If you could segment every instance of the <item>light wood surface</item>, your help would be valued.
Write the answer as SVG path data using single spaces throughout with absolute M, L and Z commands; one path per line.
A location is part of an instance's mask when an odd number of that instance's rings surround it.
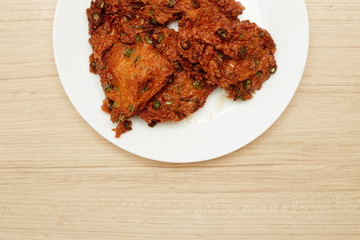
M 309 57 L 303 79 L 295 97 L 283 115 L 268 131 L 255 141 L 242 149 L 222 158 L 202 163 L 179 165 L 159 163 L 137 157 L 118 148 L 105 140 L 84 121 L 69 101 L 58 78 L 52 51 L 52 25 L 56 0 L 0 0 L 0 236 L 1 240 L 65 239 L 69 240 L 108 239 L 144 240 L 161 239 L 305 239 L 360 240 L 360 0 L 307 0 L 311 30 Z

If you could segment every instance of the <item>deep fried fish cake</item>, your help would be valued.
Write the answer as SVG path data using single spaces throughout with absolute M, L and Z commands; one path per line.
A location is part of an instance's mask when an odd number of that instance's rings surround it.
M 200 80 L 202 76 L 197 73 L 195 69 L 191 65 L 187 67 L 183 66 L 181 71 L 174 73 L 174 77 L 170 79 L 170 83 L 165 86 L 147 105 L 144 110 L 141 111 L 139 116 L 152 126 L 157 123 L 170 121 L 175 122 L 180 121 L 204 106 L 207 98 L 216 87 L 216 86 L 208 84 L 204 80 Z
M 211 5 L 217 6 L 221 13 L 222 13 L 228 18 L 234 20 L 241 14 L 245 8 L 238 2 L 234 0 L 141 0 L 137 1 L 129 0 L 97 0 L 91 3 L 91 11 L 88 11 L 88 15 L 94 15 L 98 18 L 97 14 L 113 15 L 118 14 L 125 16 L 130 20 L 139 17 L 154 25 L 159 24 L 165 24 L 180 18 L 185 13 L 190 9 L 205 8 Z M 98 22 L 93 22 L 90 27 L 96 26 Z
M 210 73 L 214 72 L 212 78 L 217 78 L 215 69 L 211 69 L 215 64 L 210 63 L 212 62 L 222 62 L 217 66 L 220 71 L 220 76 L 218 79 L 220 86 L 228 92 L 230 98 L 244 100 L 251 99 L 253 90 L 260 90 L 264 81 L 266 81 L 270 76 L 276 72 L 277 66 L 274 55 L 276 51 L 276 46 L 269 33 L 265 30 L 260 28 L 255 24 L 248 21 L 243 21 L 237 24 L 237 28 L 230 41 L 225 41 L 217 45 L 216 46 L 217 54 L 208 65 Z
M 236 18 L 243 13 L 244 7 L 238 2 L 234 0 L 141 0 L 144 4 L 144 10 L 141 14 L 149 19 L 152 19 L 161 24 L 167 23 L 177 19 L 181 18 L 183 14 L 192 9 L 206 8 L 211 7 L 215 7 L 226 17 L 232 20 L 238 19 Z
M 187 58 L 191 62 L 199 62 L 203 69 L 207 72 L 206 76 L 210 82 L 217 83 L 228 92 L 230 98 L 234 100 L 238 99 L 245 100 L 252 98 L 252 92 L 261 88 L 263 82 L 269 78 L 272 73 L 275 73 L 277 67 L 274 55 L 276 50 L 276 46 L 269 33 L 265 30 L 260 28 L 255 24 L 248 21 L 230 21 L 219 13 L 209 20 L 212 15 L 219 10 L 207 8 L 189 11 L 179 23 L 180 33 L 180 41 L 189 43 L 191 47 L 187 50 L 180 50 L 181 55 Z M 207 20 L 207 24 L 203 23 Z
M 144 108 L 146 104 L 155 94 L 159 92 L 166 83 L 167 77 L 173 73 L 170 63 L 156 51 L 152 45 L 143 41 L 133 45 L 129 45 L 117 43 L 104 55 L 103 60 L 104 69 L 98 71 L 100 75 L 103 88 L 107 99 L 104 101 L 103 110 L 111 114 L 111 120 L 114 122 L 123 122 L 127 119 L 136 115 Z M 146 34 L 142 34 L 141 37 L 144 38 Z
M 89 42 L 93 49 L 93 54 L 95 59 L 101 59 L 104 53 L 114 44 L 119 41 L 121 35 L 120 20 L 117 18 L 113 16 L 103 16 L 101 27 L 97 27 L 91 30 L 91 36 Z
M 273 56 L 276 49 L 270 35 L 264 30 L 248 22 L 239 22 L 237 18 L 245 8 L 234 0 L 141 0 L 137 1 L 129 0 L 94 0 L 87 12 L 89 24 L 90 43 L 93 49 L 93 53 L 90 57 L 90 71 L 99 74 L 106 97 L 103 104 L 103 110 L 111 115 L 111 121 L 119 123 L 116 129 L 116 137 L 131 129 L 132 122 L 127 119 L 139 114 L 150 125 L 167 121 L 180 121 L 204 106 L 206 100 L 213 90 L 219 85 L 228 92 L 230 98 L 245 100 L 252 97 L 250 91 L 260 88 L 263 81 L 276 71 L 276 64 Z M 181 18 L 178 33 L 165 27 L 168 23 Z
M 172 78 L 169 78 L 168 84 L 148 103 L 145 109 L 138 115 L 151 125 L 162 122 L 172 121 L 173 122 L 180 121 L 204 106 L 207 98 L 217 86 L 206 83 L 204 78 L 205 72 L 197 65 L 190 64 L 187 60 L 181 59 L 178 53 L 178 33 L 171 29 L 163 28 L 156 28 L 153 35 L 157 50 L 173 64 L 174 74 Z

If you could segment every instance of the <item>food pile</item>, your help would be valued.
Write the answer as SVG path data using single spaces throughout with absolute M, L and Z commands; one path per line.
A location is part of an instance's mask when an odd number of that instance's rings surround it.
M 140 116 L 152 127 L 161 122 L 180 121 L 204 106 L 208 96 L 219 86 L 227 92 L 230 99 L 245 101 L 252 98 L 255 91 L 260 89 L 262 85 L 277 69 L 275 58 L 276 45 L 267 31 L 248 21 L 241 21 L 237 18 L 244 11 L 244 7 L 234 0 L 94 0 L 87 12 L 89 26 L 90 42 L 93 52 L 90 58 L 90 71 L 99 75 L 106 98 L 101 109 L 111 115 L 112 122 L 117 123 L 116 137 L 132 129 L 131 117 Z M 169 23 L 179 19 L 179 32 L 167 27 Z

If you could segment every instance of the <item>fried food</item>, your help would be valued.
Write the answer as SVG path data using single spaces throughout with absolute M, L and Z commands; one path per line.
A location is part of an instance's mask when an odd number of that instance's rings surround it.
M 104 57 L 105 70 L 101 71 L 100 74 L 103 87 L 109 99 L 114 101 L 118 106 L 115 110 L 127 118 L 129 118 L 135 115 L 142 109 L 144 104 L 162 88 L 166 83 L 166 78 L 173 73 L 171 66 L 158 52 L 154 51 L 153 47 L 147 43 L 143 42 L 135 45 L 127 45 L 119 43 L 115 44 L 106 54 Z
M 226 17 L 233 20 L 237 19 L 237 17 L 243 13 L 244 7 L 238 2 L 234 0 L 141 0 L 144 4 L 144 8 L 143 15 L 150 19 L 154 18 L 161 24 L 167 23 L 172 21 L 176 19 L 180 19 L 186 12 L 192 9 L 206 8 L 210 6 L 216 7 Z
M 175 122 L 180 121 L 204 106 L 207 98 L 216 87 L 217 86 L 207 84 L 205 81 L 197 81 L 193 80 L 193 69 L 185 70 L 175 74 L 170 84 L 166 85 L 164 89 L 156 95 L 149 103 L 144 110 L 140 112 L 140 117 L 152 126 L 157 123 L 170 121 Z
M 175 122 L 180 121 L 204 106 L 207 98 L 217 86 L 208 84 L 204 78 L 205 72 L 201 69 L 199 65 L 192 65 L 187 60 L 180 57 L 177 50 L 178 44 L 178 32 L 171 29 L 163 28 L 158 28 L 154 30 L 153 36 L 156 44 L 157 50 L 172 63 L 174 71 L 173 77 L 168 79 L 168 83 L 147 105 L 144 110 L 140 112 L 139 116 L 147 122 L 151 126 L 161 122 L 166 122 L 170 121 Z
M 112 122 L 117 123 L 116 138 L 133 127 L 130 118 L 138 115 L 152 127 L 158 123 L 170 121 L 174 122 L 182 120 L 202 107 L 213 90 L 219 86 L 225 89 L 231 99 L 251 99 L 253 90 L 260 89 L 262 84 L 277 68 L 274 56 L 276 47 L 269 33 L 255 24 L 245 21 L 241 22 L 237 19 L 245 8 L 239 3 L 233 0 L 93 0 L 87 12 L 89 23 L 90 44 L 93 52 L 90 56 L 90 71 L 99 75 L 105 95 L 102 109 L 111 115 Z M 175 20 L 179 20 L 179 33 L 165 26 Z
M 216 46 L 218 60 L 212 59 L 212 61 L 219 61 L 219 57 L 222 63 L 220 71 L 219 85 L 229 93 L 229 98 L 244 100 L 252 99 L 254 91 L 261 89 L 262 85 L 270 76 L 276 72 L 277 66 L 274 55 L 276 51 L 276 46 L 269 33 L 265 30 L 260 28 L 255 24 L 248 21 L 243 21 L 235 25 L 237 26 L 236 30 L 230 41 L 226 41 L 221 43 Z M 214 69 L 209 68 L 208 71 L 211 73 Z M 214 66 L 213 64 L 209 63 L 209 66 Z
M 263 82 L 267 80 L 271 74 L 275 73 L 277 68 L 276 62 L 274 56 L 276 49 L 276 45 L 268 32 L 255 24 L 248 21 L 231 21 L 224 16 L 220 14 L 216 8 L 207 8 L 188 11 L 179 23 L 180 41 L 189 43 L 192 46 L 187 50 L 181 50 L 180 54 L 193 63 L 198 61 L 207 74 L 206 76 L 210 82 L 220 85 L 229 95 L 228 97 L 234 100 L 247 100 L 252 98 L 252 93 L 261 88 Z
M 153 96 L 160 91 L 167 81 L 167 77 L 173 73 L 170 63 L 155 49 L 152 38 L 148 33 L 141 30 L 128 31 L 125 39 L 122 39 L 119 33 L 124 27 L 119 28 L 115 25 L 107 24 L 110 22 L 120 22 L 121 20 L 112 17 L 105 16 L 103 20 L 103 25 L 93 30 L 93 35 L 90 39 L 90 43 L 93 47 L 93 54 L 90 58 L 92 70 L 100 75 L 101 83 L 106 97 L 104 101 L 102 109 L 111 115 L 112 122 L 118 122 L 118 126 L 116 130 L 117 136 L 126 131 L 131 129 L 131 123 L 127 119 L 131 118 L 139 113 Z M 118 36 L 117 43 L 114 39 Z

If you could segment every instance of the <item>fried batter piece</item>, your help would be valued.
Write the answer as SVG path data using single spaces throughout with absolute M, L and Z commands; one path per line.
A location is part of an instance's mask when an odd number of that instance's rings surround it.
M 236 18 L 243 13 L 244 7 L 234 0 L 93 0 L 87 12 L 89 23 L 90 42 L 93 52 L 90 58 L 90 71 L 100 75 L 101 83 L 106 96 L 101 109 L 111 115 L 111 120 L 117 124 L 116 137 L 131 129 L 132 125 L 130 118 L 138 115 L 151 126 L 161 122 L 180 121 L 204 106 L 207 98 L 218 85 L 227 91 L 230 99 L 251 99 L 253 90 L 260 89 L 262 84 L 277 69 L 274 55 L 276 47 L 269 33 L 248 21 L 241 22 Z M 179 33 L 167 28 L 166 24 L 179 19 Z
M 207 98 L 217 86 L 209 84 L 204 79 L 205 72 L 201 69 L 199 65 L 192 65 L 187 60 L 180 57 L 177 50 L 178 42 L 178 33 L 171 29 L 163 28 L 158 28 L 154 30 L 153 35 L 157 50 L 166 58 L 171 62 L 174 70 L 174 74 L 172 78 L 169 78 L 168 83 L 147 105 L 145 109 L 140 112 L 140 117 L 146 121 L 150 126 L 154 126 L 157 123 L 170 121 L 175 122 L 180 121 L 204 106 Z
M 217 10 L 213 8 L 190 10 L 179 23 L 180 41 L 189 43 L 191 46 L 188 51 L 183 49 L 179 52 L 191 62 L 199 62 L 203 69 L 207 72 L 206 76 L 210 82 L 217 83 L 229 94 L 229 98 L 235 100 L 246 100 L 251 99 L 254 91 L 261 89 L 262 83 L 268 79 L 270 75 L 276 72 L 277 66 L 274 56 L 276 49 L 276 45 L 268 32 L 255 24 L 248 21 L 231 21 L 220 14 L 215 14 L 215 17 L 211 18 Z M 207 24 L 203 23 L 207 20 Z
M 97 0 L 92 2 L 91 9 L 92 9 L 87 15 L 97 13 L 101 15 L 101 13 L 108 15 L 121 14 L 131 20 L 137 16 L 141 16 L 145 21 L 154 25 L 161 24 L 165 24 L 175 20 L 180 19 L 182 15 L 191 9 L 205 8 L 210 5 L 215 6 L 229 19 L 234 20 L 240 15 L 241 15 L 245 8 L 238 2 L 234 0 L 141 0 L 137 1 L 131 0 Z M 96 22 L 94 24 L 96 27 Z
M 92 35 L 89 41 L 93 48 L 93 53 L 90 57 L 90 61 L 91 71 L 100 75 L 101 83 L 106 97 L 103 104 L 102 109 L 111 115 L 111 121 L 119 123 L 115 130 L 117 138 L 123 133 L 131 129 L 131 123 L 128 119 L 138 114 L 145 106 L 150 99 L 163 88 L 167 81 L 167 77 L 173 73 L 172 67 L 168 61 L 155 49 L 151 34 L 147 32 L 142 28 L 131 27 L 141 21 L 141 19 L 135 19 L 132 23 L 125 26 L 122 21 L 127 21 L 121 16 L 109 15 L 103 14 L 104 8 L 101 8 L 101 24 L 97 24 L 99 20 L 93 17 L 94 13 L 98 13 L 98 11 L 93 9 L 88 11 L 88 15 L 90 23 L 90 32 Z M 99 4 L 92 3 L 97 9 Z
M 113 100 L 116 108 L 112 111 L 114 120 L 120 114 L 128 118 L 137 114 L 144 106 L 148 100 L 158 92 L 166 83 L 167 77 L 173 73 L 170 63 L 155 50 L 152 45 L 142 42 L 135 45 L 128 45 L 120 43 L 116 43 L 105 55 L 103 59 L 106 68 L 100 72 L 101 82 L 108 99 Z
M 246 100 L 251 99 L 254 91 L 261 89 L 262 85 L 270 76 L 276 72 L 277 66 L 274 55 L 276 51 L 276 46 L 269 33 L 265 30 L 260 28 L 255 24 L 248 21 L 243 21 L 237 24 L 237 29 L 232 40 L 221 43 L 216 46 L 217 54 L 217 60 L 213 58 L 211 61 L 219 62 L 219 57 L 222 61 L 219 82 L 220 86 L 228 92 L 230 98 L 235 99 Z M 209 68 L 209 73 L 216 69 Z M 214 66 L 211 62 L 208 66 Z
M 234 0 L 142 0 L 145 6 L 144 7 L 143 15 L 150 19 L 156 19 L 157 22 L 161 24 L 168 23 L 174 20 L 179 19 L 188 11 L 192 9 L 207 8 L 210 6 L 216 7 L 224 16 L 232 20 L 236 20 L 238 16 L 242 14 L 245 8 L 238 2 Z
M 155 50 L 152 45 L 146 42 L 140 42 L 135 45 L 127 45 L 120 43 L 115 44 L 104 56 L 104 61 L 106 64 L 106 68 L 100 72 L 101 81 L 106 97 L 104 104 L 103 109 L 111 114 L 111 120 L 114 122 L 121 122 L 138 114 L 140 110 L 144 108 L 146 104 L 155 94 L 159 92 L 166 83 L 167 77 L 173 73 L 170 63 Z M 145 33 L 140 37 L 146 37 Z
M 175 122 L 182 120 L 204 106 L 207 98 L 216 87 L 210 85 L 203 81 L 194 81 L 191 70 L 191 69 L 174 74 L 175 75 L 171 83 L 166 85 L 164 89 L 156 95 L 149 103 L 144 110 L 140 112 L 140 117 L 146 121 L 150 126 L 154 126 L 157 123 L 170 121 Z

